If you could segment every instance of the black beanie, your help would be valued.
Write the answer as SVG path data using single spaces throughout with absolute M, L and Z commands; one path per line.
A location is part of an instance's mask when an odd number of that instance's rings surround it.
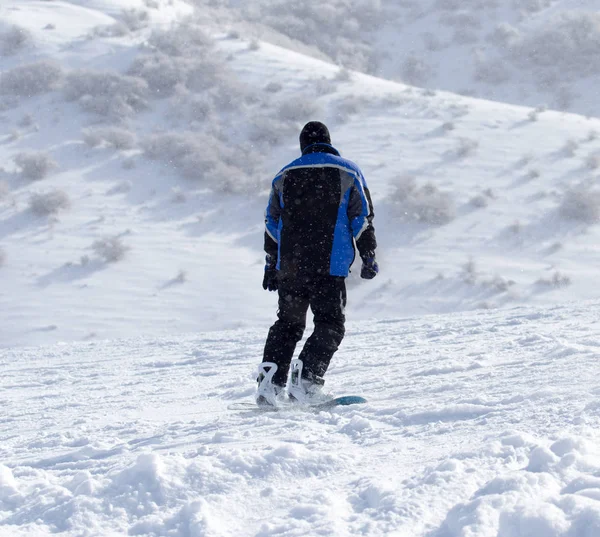
M 313 144 L 320 143 L 331 144 L 330 134 L 327 127 L 323 123 L 316 121 L 311 121 L 305 125 L 300 134 L 300 143 L 301 151 L 304 152 L 305 148 Z

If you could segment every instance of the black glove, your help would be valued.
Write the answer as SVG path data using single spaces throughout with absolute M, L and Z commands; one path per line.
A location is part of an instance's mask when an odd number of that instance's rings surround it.
M 276 266 L 276 260 L 271 256 L 267 254 L 263 280 L 263 289 L 270 291 L 278 291 L 278 278 Z
M 361 257 L 363 262 L 360 275 L 364 279 L 373 279 L 377 275 L 379 271 L 379 267 L 377 262 L 375 258 L 375 252 L 368 252 L 367 254 Z

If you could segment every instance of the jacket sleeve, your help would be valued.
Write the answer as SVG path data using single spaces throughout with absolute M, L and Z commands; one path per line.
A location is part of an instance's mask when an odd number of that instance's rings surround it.
M 350 220 L 353 235 L 361 258 L 365 258 L 373 256 L 377 247 L 377 243 L 375 235 L 375 230 L 373 225 L 374 213 L 373 205 L 368 187 L 362 174 L 356 178 L 351 189 L 348 210 L 348 216 Z
M 264 249 L 268 256 L 272 256 L 272 259 L 277 260 L 278 256 L 279 230 L 279 223 L 281 215 L 281 209 L 279 193 L 276 181 L 274 181 L 272 186 L 268 204 L 265 213 Z

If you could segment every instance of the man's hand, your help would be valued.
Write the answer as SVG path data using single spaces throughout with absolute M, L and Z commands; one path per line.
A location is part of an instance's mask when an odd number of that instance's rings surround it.
M 362 264 L 360 276 L 364 279 L 373 279 L 377 275 L 379 271 L 379 267 L 377 261 L 376 261 L 374 252 L 369 252 L 366 256 L 362 257 L 363 264 Z
M 278 282 L 276 264 L 276 260 L 271 256 L 267 254 L 263 280 L 263 289 L 270 291 L 278 291 Z

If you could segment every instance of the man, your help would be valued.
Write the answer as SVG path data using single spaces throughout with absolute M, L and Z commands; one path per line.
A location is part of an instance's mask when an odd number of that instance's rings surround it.
M 323 377 L 344 336 L 346 296 L 345 280 L 355 257 L 355 244 L 362 260 L 361 278 L 373 279 L 379 271 L 375 257 L 376 241 L 373 223 L 373 207 L 366 181 L 357 165 L 341 156 L 331 144 L 329 131 L 323 123 L 314 121 L 305 125 L 300 135 L 301 156 L 282 169 L 274 178 L 265 217 L 266 226 L 265 239 L 266 263 L 262 288 L 279 292 L 278 319 L 270 329 L 264 350 L 263 361 L 259 368 L 257 404 L 277 406 L 284 396 L 290 365 L 292 370 L 288 391 L 289 399 L 308 404 L 322 396 Z M 314 331 L 305 343 L 298 360 L 292 360 L 296 345 L 301 339 L 305 328 L 307 311 L 310 306 L 314 315 Z

